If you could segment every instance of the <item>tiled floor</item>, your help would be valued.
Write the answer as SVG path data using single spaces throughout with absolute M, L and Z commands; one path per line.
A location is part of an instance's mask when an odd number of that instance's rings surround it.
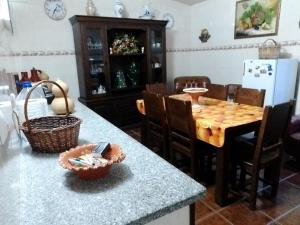
M 207 192 L 204 198 L 196 203 L 196 225 L 300 225 L 300 165 L 296 165 L 293 161 L 289 161 L 281 172 L 281 179 L 278 193 L 276 199 L 263 198 L 261 194 L 257 201 L 257 211 L 251 211 L 248 207 L 247 201 L 243 198 L 238 199 L 228 206 L 222 208 L 214 202 L 214 185 L 207 186 Z M 132 129 L 134 130 L 125 131 L 131 136 L 140 142 L 140 134 L 139 129 Z

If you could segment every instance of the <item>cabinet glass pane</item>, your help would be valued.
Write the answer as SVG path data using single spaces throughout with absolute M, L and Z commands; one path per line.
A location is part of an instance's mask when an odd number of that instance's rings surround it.
M 94 95 L 105 94 L 107 89 L 106 87 L 106 83 L 104 71 L 104 67 L 103 46 L 103 40 L 101 36 L 101 29 L 96 29 L 92 28 L 94 29 L 86 29 L 86 41 L 88 60 L 89 71 L 90 89 L 92 95 Z
M 151 30 L 150 36 L 151 54 L 151 58 L 152 78 L 152 82 L 162 82 L 163 78 L 163 73 L 162 66 L 164 55 L 163 56 L 162 35 L 162 31 L 160 30 Z
M 110 63 L 111 80 L 112 90 L 115 91 L 122 89 L 124 90 L 128 90 L 134 88 L 143 88 L 141 87 L 145 84 L 146 70 L 146 60 L 145 56 L 141 55 L 132 56 L 117 56 L 111 55 L 110 58 L 111 58 Z
M 122 91 L 127 91 L 139 89 L 142 89 L 145 83 L 145 80 L 147 76 L 147 58 L 145 54 L 146 32 L 144 29 L 110 29 L 108 32 L 108 40 L 110 55 L 109 54 L 110 69 L 109 67 L 110 73 L 111 89 L 113 92 Z

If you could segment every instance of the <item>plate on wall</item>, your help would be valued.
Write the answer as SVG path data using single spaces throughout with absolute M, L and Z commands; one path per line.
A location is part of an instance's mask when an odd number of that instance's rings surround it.
M 166 14 L 163 14 L 163 20 L 169 21 L 168 22 L 166 26 L 167 29 L 170 29 L 174 27 L 175 20 L 172 14 L 168 13 L 164 13 Z

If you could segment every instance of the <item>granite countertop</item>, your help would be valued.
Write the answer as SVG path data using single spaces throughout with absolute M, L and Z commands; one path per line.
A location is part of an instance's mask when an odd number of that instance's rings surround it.
M 102 224 L 144 224 L 173 211 L 193 203 L 202 196 L 205 191 L 204 187 L 180 171 L 98 115 L 77 101 L 74 115 L 83 120 L 79 137 L 79 144 L 92 143 L 103 141 L 119 144 L 127 156 L 122 163 L 113 165 L 112 169 L 107 177 L 101 180 L 89 181 L 80 180 L 77 176 L 61 167 L 58 162 L 58 154 L 33 153 L 27 141 L 19 143 L 14 140 L 10 141 L 9 147 L 0 146 L 0 197 L 1 207 L 0 212 L 1 224 L 18 225 L 45 225 L 49 224 L 53 225 Z

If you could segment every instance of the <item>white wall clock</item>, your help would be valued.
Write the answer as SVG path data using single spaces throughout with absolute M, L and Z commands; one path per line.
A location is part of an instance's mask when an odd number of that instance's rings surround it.
M 166 14 L 163 14 L 163 20 L 169 21 L 168 22 L 166 26 L 167 29 L 169 29 L 173 28 L 175 21 L 175 20 L 172 14 L 168 13 L 164 13 Z
M 66 15 L 66 9 L 64 3 L 63 4 L 62 0 L 46 0 L 44 4 L 44 8 L 46 15 L 50 18 L 54 20 L 62 20 Z

